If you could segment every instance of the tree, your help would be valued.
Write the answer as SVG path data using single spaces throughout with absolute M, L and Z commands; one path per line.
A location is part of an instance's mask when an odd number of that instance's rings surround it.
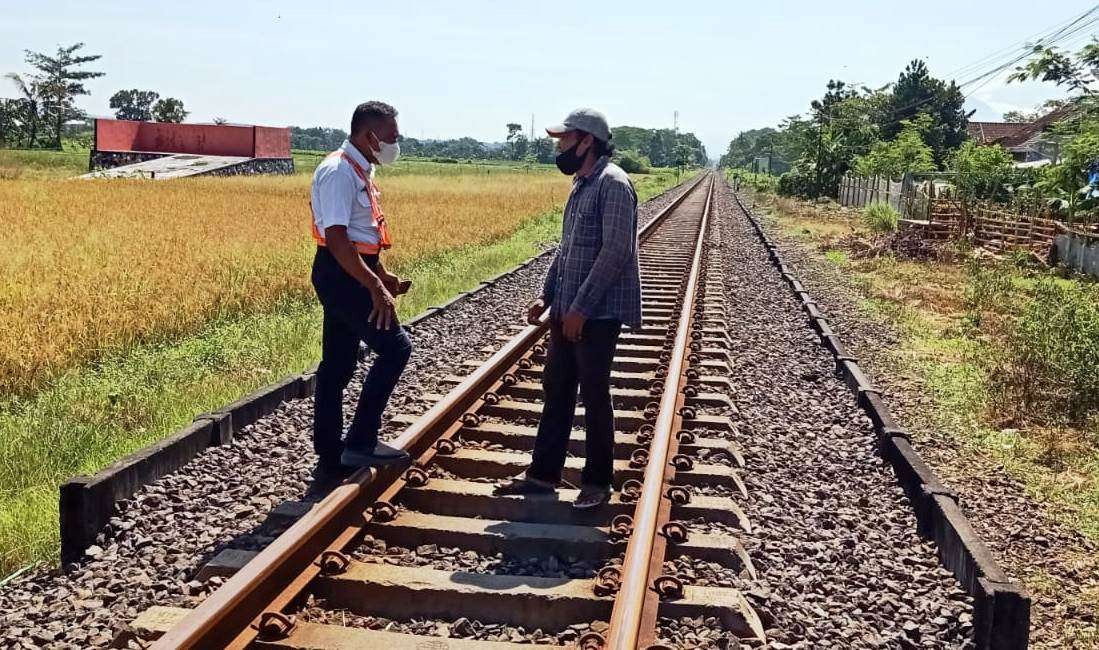
M 923 137 L 931 123 L 931 117 L 922 113 L 913 120 L 905 120 L 901 133 L 892 141 L 875 143 L 868 155 L 856 157 L 854 167 L 859 174 L 866 176 L 880 175 L 890 178 L 899 178 L 908 173 L 930 172 L 936 169 L 932 150 L 924 141 Z
M 888 115 L 881 125 L 881 134 L 887 140 L 895 138 L 903 128 L 902 122 L 913 119 L 918 114 L 926 114 L 932 118 L 932 123 L 925 136 L 927 143 L 933 148 L 936 164 L 941 164 L 953 149 L 957 148 L 966 138 L 966 114 L 964 110 L 965 97 L 955 82 L 946 83 L 931 76 L 925 63 L 917 59 L 909 63 L 894 85 Z
M 1014 161 L 1010 153 L 998 144 L 987 146 L 978 145 L 972 141 L 967 141 L 949 158 L 949 166 L 956 174 L 956 185 L 960 197 L 965 201 L 982 198 L 992 198 L 1004 191 L 1004 185 L 1012 174 Z
M 636 173 L 645 174 L 649 173 L 651 164 L 649 160 L 641 154 L 634 150 L 624 149 L 615 153 L 614 160 L 622 169 L 628 173 Z
M 17 104 L 10 107 L 13 125 L 19 126 L 26 139 L 26 148 L 33 148 L 36 142 L 38 128 L 41 117 L 41 97 L 38 84 L 33 78 L 26 79 L 15 73 L 9 73 L 4 76 L 11 80 L 15 85 L 21 97 L 16 100 Z M 15 142 L 18 135 L 14 135 L 11 141 Z
M 658 130 L 653 130 L 649 139 L 647 150 L 642 151 L 650 160 L 654 166 L 660 167 L 664 167 L 668 166 L 668 154 L 661 134 Z
M 188 111 L 184 110 L 184 106 L 181 100 L 169 97 L 160 99 L 152 106 L 152 117 L 156 122 L 179 123 L 184 121 L 189 113 Z
M 1077 91 L 1083 94 L 1093 94 L 1092 85 L 1095 81 L 1094 69 L 1099 68 L 1099 39 L 1093 37 L 1093 42 L 1085 46 L 1074 55 L 1067 54 L 1055 47 L 1044 47 L 1035 44 L 1032 49 L 1032 59 L 1023 65 L 1016 67 L 1014 72 L 1008 77 L 1008 83 L 1035 80 L 1051 82 L 1058 86 L 1066 86 L 1072 91 Z
M 90 94 L 82 82 L 103 76 L 103 72 L 96 72 L 78 69 L 83 65 L 100 59 L 102 55 L 78 55 L 77 52 L 84 47 L 84 43 L 77 43 L 67 47 L 58 47 L 56 54 L 52 56 L 27 50 L 25 59 L 37 72 L 32 78 L 42 99 L 42 107 L 44 120 L 53 127 L 53 146 L 60 150 L 63 127 L 67 121 L 85 116 L 84 112 L 75 106 L 76 97 Z
M 522 134 L 522 125 L 517 123 L 508 123 L 506 126 L 508 132 L 506 140 L 510 147 L 509 159 L 513 160 L 521 160 L 526 154 L 529 142 L 527 137 Z
M 152 111 L 152 105 L 159 99 L 159 94 L 153 91 L 146 91 L 135 89 L 119 90 L 110 98 L 109 103 L 110 108 L 115 109 L 115 117 L 120 120 L 149 121 L 153 120 Z
M 537 138 L 530 142 L 529 153 L 537 163 L 552 163 L 555 159 L 555 149 L 553 141 L 546 136 L 541 138 Z

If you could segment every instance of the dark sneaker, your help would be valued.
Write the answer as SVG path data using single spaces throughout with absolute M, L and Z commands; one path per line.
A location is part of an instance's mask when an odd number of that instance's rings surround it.
M 366 449 L 355 447 L 346 447 L 341 455 L 340 462 L 345 465 L 355 468 L 370 467 L 380 467 L 398 464 L 411 464 L 411 458 L 408 453 L 403 450 L 392 447 L 382 442 L 378 442 L 372 449 Z
M 495 486 L 493 491 L 495 495 L 523 495 L 552 494 L 556 493 L 556 485 L 548 482 L 526 477 L 516 477 Z
M 573 504 L 573 508 L 581 510 L 589 509 L 598 507 L 608 502 L 611 496 L 611 491 L 608 487 L 583 486 Z

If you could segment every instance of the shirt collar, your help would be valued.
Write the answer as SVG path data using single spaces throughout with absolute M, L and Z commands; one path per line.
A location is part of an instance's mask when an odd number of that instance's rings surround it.
M 368 173 L 372 172 L 372 163 L 347 139 L 340 145 L 340 150 L 348 155 Z
M 609 161 L 609 155 L 604 155 L 598 159 L 596 163 L 587 176 L 579 176 L 575 179 L 577 184 L 583 184 L 594 178 L 596 178 L 603 172 Z

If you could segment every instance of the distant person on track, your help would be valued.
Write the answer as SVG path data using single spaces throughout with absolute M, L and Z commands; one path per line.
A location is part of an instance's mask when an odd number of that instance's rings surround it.
M 399 156 L 397 111 L 388 104 L 372 100 L 354 108 L 349 138 L 317 167 L 313 178 L 311 196 L 313 235 L 317 245 L 311 280 L 323 309 L 322 358 L 317 373 L 314 420 L 314 448 L 319 460 L 315 477 L 322 481 L 341 480 L 357 468 L 409 462 L 409 454 L 377 440 L 383 411 L 413 349 L 408 335 L 397 321 L 394 297 L 408 290 L 409 282 L 403 282 L 385 269 L 379 254 L 390 246 L 390 238 L 374 180 L 374 166 L 392 164 Z M 364 380 L 355 414 L 343 440 L 343 395 L 357 365 L 360 340 L 377 356 Z
M 553 494 L 561 481 L 574 417 L 578 387 L 585 407 L 586 459 L 575 509 L 596 508 L 609 500 L 612 490 L 615 427 L 610 389 L 611 368 L 622 324 L 636 328 L 642 323 L 637 236 L 637 196 L 627 173 L 608 160 L 613 152 L 610 129 L 602 113 L 583 107 L 570 113 L 563 123 L 546 128 L 549 135 L 557 139 L 556 164 L 562 173 L 573 176 L 573 187 L 565 208 L 561 244 L 546 277 L 542 296 L 529 306 L 526 320 L 534 325 L 548 306 L 550 341 L 543 377 L 544 403 L 531 463 L 524 475 L 496 486 L 497 494 Z

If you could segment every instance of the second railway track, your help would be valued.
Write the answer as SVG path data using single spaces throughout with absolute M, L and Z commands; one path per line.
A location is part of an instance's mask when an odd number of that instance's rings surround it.
M 763 626 L 742 592 L 730 587 L 699 586 L 672 570 L 671 560 L 714 563 L 750 582 L 756 572 L 739 538 L 752 530 L 737 499 L 748 495 L 739 474 L 743 465 L 728 412 L 728 341 L 720 273 L 708 274 L 705 253 L 715 176 L 707 173 L 640 231 L 644 324 L 621 337 L 611 383 L 616 407 L 615 492 L 612 502 L 592 513 L 572 510 L 573 489 L 543 496 L 494 496 L 492 482 L 521 472 L 529 460 L 539 416 L 546 324 L 524 327 L 466 375 L 453 377 L 454 388 L 423 415 L 401 417 L 408 425 L 395 443 L 409 450 L 416 462 L 407 472 L 363 472 L 335 490 L 163 635 L 154 647 L 387 648 L 516 647 L 534 631 L 535 643 L 596 649 L 664 647 L 662 619 L 698 618 L 715 638 L 726 634 L 762 643 Z M 564 480 L 577 484 L 582 458 L 569 458 Z M 574 427 L 570 452 L 582 452 L 583 431 Z M 581 408 L 574 426 L 584 424 Z

